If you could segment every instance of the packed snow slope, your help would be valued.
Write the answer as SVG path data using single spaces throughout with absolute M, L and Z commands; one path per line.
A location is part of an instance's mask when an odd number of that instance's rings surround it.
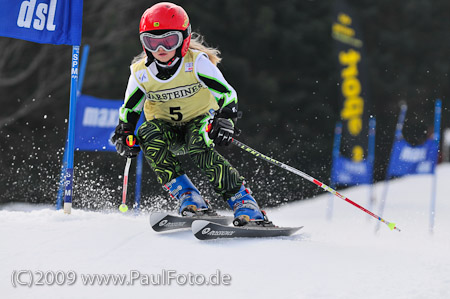
M 199 241 L 188 231 L 169 233 L 156 233 L 151 230 L 148 221 L 148 214 L 136 216 L 118 213 L 105 213 L 76 210 L 69 216 L 48 207 L 16 205 L 3 206 L 0 212 L 0 282 L 1 298 L 236 298 L 450 298 L 450 164 L 438 166 L 437 196 L 434 234 L 429 233 L 429 217 L 432 176 L 412 176 L 391 181 L 383 218 L 396 223 L 402 232 L 392 231 L 383 223 L 375 234 L 375 228 L 378 221 L 345 201 L 335 197 L 332 221 L 327 219 L 326 212 L 330 196 L 326 195 L 268 210 L 269 217 L 278 225 L 304 225 L 303 230 L 291 237 L 264 239 L 246 239 Z M 135 279 L 133 283 L 113 284 L 85 283 L 89 274 L 107 275 L 116 274 Z M 342 194 L 368 209 L 368 187 L 361 186 L 342 190 Z M 375 185 L 376 201 L 371 210 L 377 214 L 384 184 Z M 217 282 L 220 275 L 222 285 L 205 285 L 206 281 Z M 161 278 L 164 273 L 171 277 L 170 284 Z M 59 275 L 58 283 L 51 280 L 53 275 Z

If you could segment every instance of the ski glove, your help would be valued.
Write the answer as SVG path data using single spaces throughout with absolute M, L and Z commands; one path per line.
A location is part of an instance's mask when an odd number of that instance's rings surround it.
M 118 154 L 124 157 L 129 158 L 136 158 L 140 151 L 140 147 L 136 147 L 134 146 L 137 140 L 134 134 L 134 128 L 131 124 L 120 122 L 116 128 L 114 134 L 111 139 L 112 143 L 116 146 L 116 150 Z
M 208 134 L 210 139 L 212 139 L 216 145 L 222 146 L 223 145 L 227 146 L 232 142 L 234 131 L 234 124 L 232 120 L 227 118 L 225 118 L 215 117 L 212 122 L 211 127 L 211 128 Z

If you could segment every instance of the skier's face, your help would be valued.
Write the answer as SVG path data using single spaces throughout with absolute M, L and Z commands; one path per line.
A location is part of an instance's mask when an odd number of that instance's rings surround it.
M 168 51 L 164 50 L 161 46 L 156 52 L 152 52 L 152 55 L 159 61 L 164 63 L 167 62 L 175 56 L 176 50 Z

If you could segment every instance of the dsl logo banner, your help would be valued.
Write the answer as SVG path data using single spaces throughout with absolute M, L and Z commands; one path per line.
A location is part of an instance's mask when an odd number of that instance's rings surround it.
M 0 36 L 26 40 L 39 43 L 57 44 L 76 45 L 80 45 L 81 41 L 82 20 L 83 0 L 27 0 L 23 1 L 11 0 L 0 0 Z

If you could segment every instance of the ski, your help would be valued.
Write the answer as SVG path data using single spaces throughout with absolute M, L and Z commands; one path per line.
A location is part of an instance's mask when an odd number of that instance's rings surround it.
M 191 228 L 191 224 L 196 220 L 207 220 L 212 222 L 226 225 L 230 224 L 233 220 L 233 216 L 207 216 L 209 215 L 201 216 L 182 216 L 172 215 L 167 213 L 161 212 L 150 213 L 150 224 L 153 230 L 157 232 L 161 232 L 174 230 Z
M 215 223 L 205 220 L 197 220 L 192 223 L 192 231 L 195 237 L 200 240 L 207 240 L 229 238 L 261 238 L 285 236 L 289 236 L 293 234 L 303 227 L 288 227 L 266 226 L 245 226 L 241 227 L 229 226 Z

